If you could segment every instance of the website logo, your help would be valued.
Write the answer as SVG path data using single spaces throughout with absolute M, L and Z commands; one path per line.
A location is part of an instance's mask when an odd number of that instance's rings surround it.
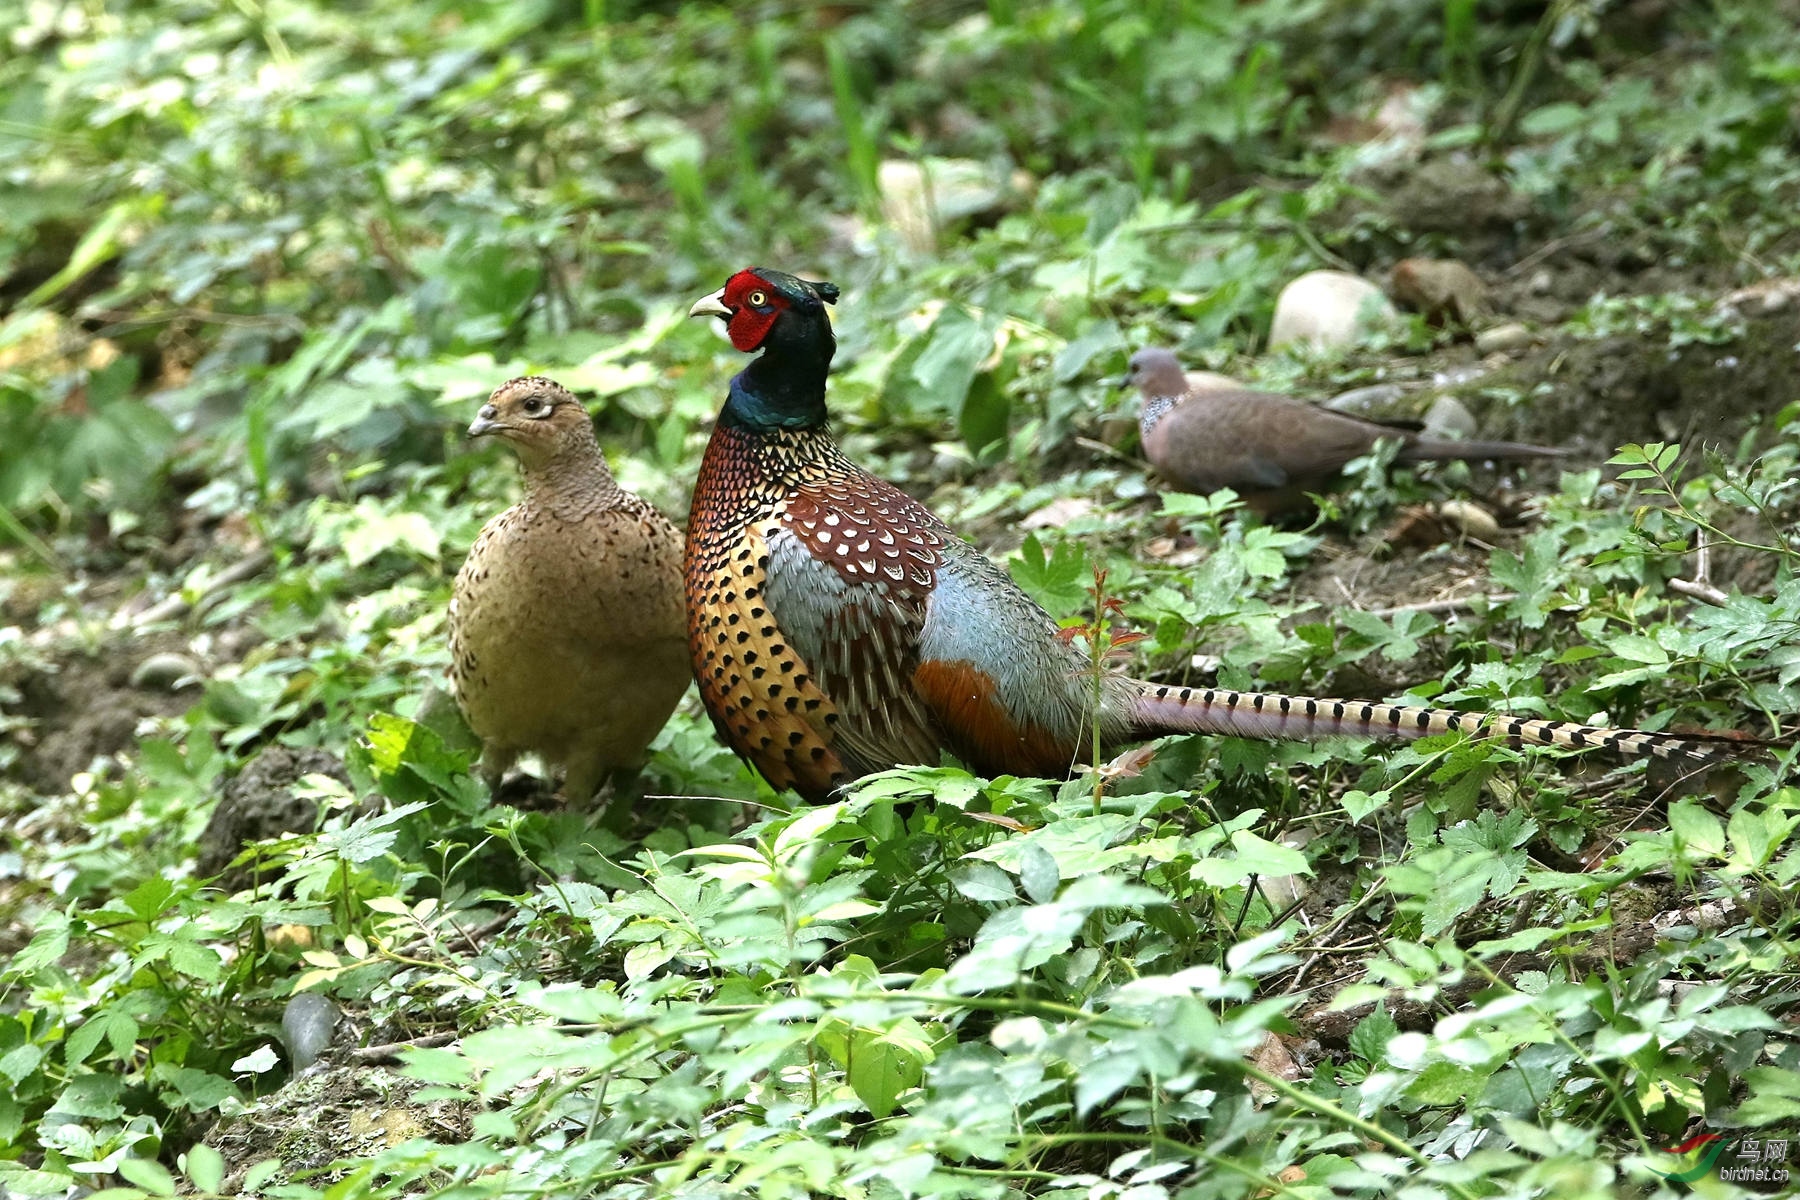
M 1669 1154 L 1684 1155 L 1700 1151 L 1698 1161 L 1686 1170 L 1662 1175 L 1669 1182 L 1692 1183 L 1716 1169 L 1719 1180 L 1729 1182 L 1786 1184 L 1791 1177 L 1787 1165 L 1790 1138 L 1764 1139 L 1745 1137 L 1733 1141 L 1722 1134 L 1710 1133 L 1695 1136 L 1678 1145 L 1663 1148 Z

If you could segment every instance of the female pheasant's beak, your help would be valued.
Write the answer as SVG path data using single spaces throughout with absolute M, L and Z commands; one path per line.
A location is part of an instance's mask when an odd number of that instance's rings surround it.
M 472 422 L 468 429 L 468 436 L 473 439 L 496 432 L 502 426 L 497 419 L 498 413 L 494 405 L 489 404 L 483 406 L 478 412 L 477 418 Z
M 690 317 L 715 316 L 728 320 L 732 317 L 733 311 L 723 301 L 724 287 L 696 302 L 688 312 Z

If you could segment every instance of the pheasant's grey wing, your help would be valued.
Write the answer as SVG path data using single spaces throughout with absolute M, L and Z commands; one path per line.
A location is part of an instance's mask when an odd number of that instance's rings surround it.
M 909 509 L 917 504 L 894 489 L 892 497 L 867 486 L 856 491 L 802 489 L 788 504 L 779 524 L 770 534 L 766 592 L 770 614 L 837 708 L 832 747 L 858 775 L 904 763 L 935 765 L 943 741 L 930 714 L 915 692 L 913 681 L 927 601 L 942 561 L 940 535 L 921 526 Z

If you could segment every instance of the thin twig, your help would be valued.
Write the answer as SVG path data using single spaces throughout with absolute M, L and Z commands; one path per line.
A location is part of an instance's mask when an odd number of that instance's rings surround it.
M 446 1031 L 407 1041 L 395 1042 L 374 1046 L 354 1048 L 349 1051 L 350 1058 L 365 1062 L 377 1062 L 397 1059 L 400 1051 L 410 1048 L 427 1048 L 445 1045 L 455 1040 L 460 1035 L 454 1031 Z
M 1075 441 L 1078 446 L 1092 451 L 1110 456 L 1138 469 L 1147 471 L 1151 469 L 1145 461 L 1136 456 L 1127 453 L 1096 439 L 1078 436 Z
M 1712 540 L 1706 527 L 1702 526 L 1696 529 L 1695 567 L 1693 581 L 1677 578 L 1668 580 L 1669 589 L 1716 607 L 1726 607 L 1729 597 L 1710 582 L 1711 552 Z
M 514 919 L 517 913 L 506 911 L 490 918 L 478 925 L 466 930 L 457 925 L 453 918 L 449 923 L 451 930 L 466 942 L 473 953 L 480 953 L 477 939 L 485 938 L 503 928 Z M 413 939 L 398 949 L 396 953 L 409 957 L 418 956 L 438 941 L 439 931 L 433 931 Z
M 1601 229 L 1591 229 L 1550 240 L 1506 269 L 1502 274 L 1508 277 L 1515 277 L 1560 251 L 1569 247 L 1600 239 L 1606 235 L 1606 231 Z
M 1461 597 L 1414 603 L 1369 610 L 1372 615 L 1385 618 L 1408 613 L 1440 614 L 1470 609 L 1479 601 L 1491 606 L 1507 603 L 1517 598 L 1517 593 L 1495 593 L 1491 594 L 1477 594 Z
M 1708 583 L 1699 580 L 1693 581 L 1677 578 L 1673 578 L 1667 581 L 1668 589 L 1715 607 L 1725 607 L 1730 599 L 1725 593 Z
M 254 577 L 270 565 L 274 558 L 267 549 L 256 551 L 223 570 L 207 583 L 196 600 L 191 601 L 179 590 L 128 620 L 134 631 L 140 631 L 154 624 L 179 617 L 196 604 L 205 602 L 225 589 Z

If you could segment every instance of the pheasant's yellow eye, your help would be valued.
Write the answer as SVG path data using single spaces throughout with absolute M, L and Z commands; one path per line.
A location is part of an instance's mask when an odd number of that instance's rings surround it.
M 759 307 L 765 305 L 768 299 L 767 294 L 760 290 L 751 292 L 746 299 L 750 305 Z

